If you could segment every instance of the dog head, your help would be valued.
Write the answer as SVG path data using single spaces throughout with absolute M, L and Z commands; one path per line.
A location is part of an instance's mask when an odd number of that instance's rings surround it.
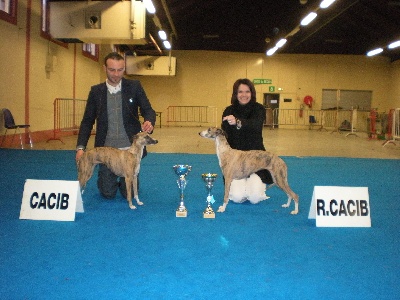
M 146 132 L 140 132 L 134 136 L 133 139 L 133 144 L 135 143 L 143 146 L 146 145 L 157 144 L 158 142 L 158 140 L 154 139 Z
M 221 129 L 216 127 L 211 127 L 206 130 L 199 132 L 199 135 L 202 137 L 207 138 L 214 139 L 218 136 L 223 135 L 221 136 L 226 136 L 225 132 Z

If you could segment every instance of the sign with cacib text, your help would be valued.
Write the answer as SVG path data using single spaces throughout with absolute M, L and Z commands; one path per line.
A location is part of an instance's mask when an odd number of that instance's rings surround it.
M 84 212 L 79 183 L 78 181 L 46 180 L 41 180 L 27 179 L 25 183 L 20 214 L 20 219 L 43 220 L 68 221 L 75 221 L 75 212 Z
M 368 187 L 352 187 L 330 186 L 315 186 L 314 188 L 308 219 L 316 219 L 316 227 L 371 227 L 370 209 Z

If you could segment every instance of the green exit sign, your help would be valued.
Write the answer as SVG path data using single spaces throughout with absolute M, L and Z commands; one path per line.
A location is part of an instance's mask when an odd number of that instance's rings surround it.
M 272 84 L 272 79 L 253 79 L 253 83 L 256 84 Z

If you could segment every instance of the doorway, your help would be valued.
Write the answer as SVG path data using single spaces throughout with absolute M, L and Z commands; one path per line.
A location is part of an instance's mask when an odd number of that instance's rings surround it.
M 265 106 L 266 110 L 266 115 L 265 126 L 269 126 L 272 128 L 278 128 L 278 120 L 280 96 L 280 94 L 272 93 L 264 93 L 264 97 L 263 104 Z

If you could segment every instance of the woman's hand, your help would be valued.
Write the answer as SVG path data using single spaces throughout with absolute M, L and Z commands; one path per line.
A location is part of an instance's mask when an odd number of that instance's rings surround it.
M 229 125 L 236 125 L 236 120 L 235 116 L 231 115 L 230 115 L 223 117 L 222 121 L 223 119 L 223 121 L 227 121 Z

